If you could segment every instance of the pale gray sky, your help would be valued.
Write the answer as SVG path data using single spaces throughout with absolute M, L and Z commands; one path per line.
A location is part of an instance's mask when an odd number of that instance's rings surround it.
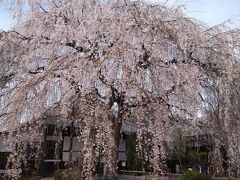
M 1 3 L 0 5 L 0 30 L 7 30 L 10 26 L 11 22 L 10 24 L 11 19 L 10 21 L 10 16 L 8 12 Z
M 185 5 L 187 9 L 185 12 L 188 16 L 198 19 L 202 21 L 211 26 L 219 24 L 228 19 L 232 19 L 232 24 L 228 26 L 232 28 L 240 28 L 240 0 L 168 0 L 168 5 L 171 6 L 177 3 L 178 4 L 183 4 Z M 153 2 L 164 2 L 167 0 L 148 0 L 146 1 Z
M 173 5 L 176 2 L 180 4 L 184 4 L 187 8 L 186 14 L 191 17 L 204 21 L 206 23 L 211 26 L 222 23 L 224 21 L 229 18 L 233 19 L 233 23 L 229 26 L 233 28 L 237 27 L 240 28 L 240 0 L 168 0 L 168 2 L 169 6 Z M 11 22 L 8 11 L 6 10 L 2 4 L 0 4 L 0 29 L 7 30 L 11 26 Z M 156 2 L 162 2 L 166 0 L 147 0 L 145 1 Z

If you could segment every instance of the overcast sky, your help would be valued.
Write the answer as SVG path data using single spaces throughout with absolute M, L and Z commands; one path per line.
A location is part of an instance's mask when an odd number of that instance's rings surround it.
M 228 25 L 232 28 L 240 28 L 240 0 L 168 0 L 168 5 L 171 6 L 177 3 L 178 4 L 183 4 L 185 5 L 187 9 L 185 12 L 188 16 L 198 19 L 202 21 L 211 26 L 215 25 L 220 24 L 226 20 L 228 19 L 232 19 L 232 21 L 233 21 L 231 25 Z M 147 1 L 151 2 L 155 2 L 164 1 L 162 0 L 148 0 Z
M 185 5 L 187 9 L 186 13 L 187 15 L 203 21 L 209 25 L 211 26 L 222 23 L 224 21 L 229 18 L 233 19 L 233 23 L 229 26 L 233 28 L 237 27 L 240 28 L 240 0 L 177 0 L 179 1 L 173 0 L 168 0 L 168 5 L 171 6 L 176 2 Z M 2 4 L 0 4 L 0 29 L 7 30 L 11 26 L 11 22 L 8 11 L 4 8 Z M 163 1 L 165 0 L 145 0 L 147 1 L 154 2 Z

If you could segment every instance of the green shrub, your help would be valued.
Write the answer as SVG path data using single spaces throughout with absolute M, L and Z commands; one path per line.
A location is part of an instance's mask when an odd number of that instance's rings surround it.
M 199 173 L 194 171 L 187 171 L 185 172 L 180 176 L 180 180 L 188 180 L 192 179 L 197 176 L 198 176 Z
M 30 177 L 21 177 L 21 180 L 39 180 L 43 179 L 39 176 L 34 176 Z M 12 180 L 9 178 L 10 179 L 7 178 L 3 179 L 6 180 Z M 0 179 L 1 180 L 1 177 Z
M 212 180 L 212 177 L 209 175 L 204 174 L 200 174 L 196 177 L 197 178 L 193 180 Z
M 180 180 L 212 180 L 211 176 L 204 174 L 199 173 L 195 171 L 187 171 L 185 172 L 181 175 Z
M 29 180 L 39 180 L 43 179 L 39 176 L 35 176 L 33 177 L 27 179 Z
M 81 177 L 81 171 L 77 168 L 68 168 L 70 169 L 65 169 L 62 174 L 62 180 L 79 180 L 83 179 Z
M 55 171 L 54 175 L 54 179 L 57 180 L 62 180 L 63 178 L 63 170 L 59 169 Z
M 229 177 L 228 180 L 237 180 L 237 178 L 233 177 Z

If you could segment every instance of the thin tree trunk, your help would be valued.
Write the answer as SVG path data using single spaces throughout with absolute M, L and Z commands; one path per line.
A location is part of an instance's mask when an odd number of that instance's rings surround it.
M 113 163 L 115 167 L 111 169 L 114 171 L 111 172 L 109 171 L 108 166 L 107 164 L 104 165 L 103 174 L 104 176 L 109 175 L 115 175 L 117 172 L 118 155 L 118 154 L 120 138 L 120 132 L 122 124 L 121 121 L 119 123 L 119 119 L 114 117 L 113 118 L 112 120 L 113 124 L 113 132 L 115 147 L 113 150 L 113 157 L 114 161 Z
M 73 163 L 73 140 L 74 130 L 73 123 L 72 121 L 70 128 L 70 138 L 69 153 L 69 161 L 72 166 Z

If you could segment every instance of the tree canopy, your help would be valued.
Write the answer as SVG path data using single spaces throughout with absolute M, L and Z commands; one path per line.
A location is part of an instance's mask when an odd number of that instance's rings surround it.
M 226 132 L 226 145 L 230 160 L 228 164 L 235 168 L 240 167 L 239 132 L 239 88 L 239 30 L 230 30 L 224 25 L 209 27 L 198 21 L 185 16 L 180 7 L 170 8 L 162 4 L 151 4 L 140 1 L 102 1 L 92 0 L 28 1 L 8 1 L 11 5 L 13 14 L 17 16 L 20 22 L 10 31 L 1 33 L 0 42 L 0 103 L 0 124 L 3 130 L 11 130 L 22 127 L 23 124 L 30 123 L 42 124 L 47 119 L 54 119 L 53 123 L 63 126 L 73 125 L 82 129 L 80 138 L 84 144 L 83 167 L 86 178 L 94 171 L 95 157 L 98 149 L 102 147 L 105 157 L 104 161 L 110 173 L 114 173 L 117 161 L 116 149 L 118 145 L 120 131 L 124 126 L 126 132 L 130 126 L 136 127 L 139 154 L 144 159 L 149 159 L 155 172 L 163 172 L 163 166 L 166 155 L 166 146 L 171 140 L 171 136 L 176 128 L 181 128 L 184 133 L 199 134 L 207 130 L 210 135 L 216 133 L 216 142 L 223 142 L 217 126 L 221 125 L 222 132 Z M 216 118 L 205 118 L 206 113 L 205 109 L 218 114 Z M 147 145 L 151 147 L 151 154 L 142 153 Z M 36 141 L 36 137 L 26 138 L 25 143 Z M 218 91 L 218 105 L 213 100 L 215 96 Z M 36 133 L 37 140 L 41 141 L 42 134 Z M 12 139 L 17 138 L 13 134 Z

